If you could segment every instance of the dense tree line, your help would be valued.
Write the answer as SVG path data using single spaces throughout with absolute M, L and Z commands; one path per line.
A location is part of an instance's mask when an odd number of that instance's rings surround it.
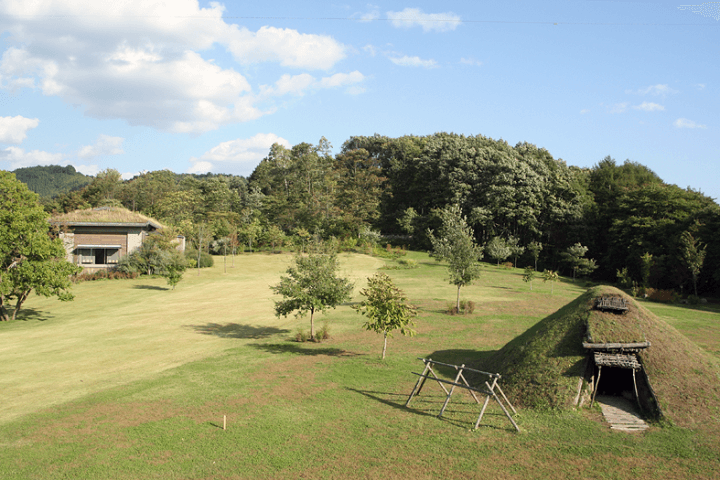
M 524 142 L 511 147 L 507 142 L 486 137 L 440 133 L 432 135 L 392 138 L 378 135 L 350 137 L 335 156 L 324 137 L 316 144 L 302 143 L 289 148 L 275 144 L 248 179 L 230 175 L 191 175 L 162 171 L 147 172 L 125 182 L 114 169 L 100 172 L 87 187 L 45 201 L 46 211 L 64 211 L 101 205 L 121 205 L 153 217 L 172 226 L 202 248 L 226 249 L 244 245 L 252 249 L 264 244 L 273 248 L 291 241 L 300 248 L 312 237 L 334 238 L 352 245 L 380 232 L 421 249 L 431 249 L 429 230 L 439 231 L 443 210 L 456 204 L 479 245 L 504 245 L 510 253 L 507 257 L 519 266 L 533 265 L 539 270 L 558 270 L 567 275 L 587 273 L 600 280 L 616 281 L 621 271 L 626 281 L 656 288 L 670 288 L 690 293 L 696 280 L 699 293 L 720 295 L 720 206 L 700 192 L 667 184 L 647 167 L 630 161 L 619 164 L 608 156 L 589 169 L 569 167 L 546 150 Z M 697 276 L 689 266 L 687 238 L 690 234 L 704 260 Z M 579 259 L 571 252 L 583 250 L 585 256 Z
M 70 165 L 65 167 L 54 165 L 52 166 L 39 166 L 20 168 L 13 171 L 17 179 L 26 184 L 29 190 L 36 193 L 41 197 L 53 197 L 70 191 L 79 189 L 89 184 L 93 178 L 76 171 L 74 167 Z

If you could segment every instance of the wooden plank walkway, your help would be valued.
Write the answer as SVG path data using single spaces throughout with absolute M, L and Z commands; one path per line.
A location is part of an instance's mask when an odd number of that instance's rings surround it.
M 619 396 L 596 396 L 596 402 L 600 404 L 603 415 L 613 430 L 617 430 L 629 432 L 643 431 L 648 428 L 647 423 L 639 416 L 637 406 L 631 401 Z

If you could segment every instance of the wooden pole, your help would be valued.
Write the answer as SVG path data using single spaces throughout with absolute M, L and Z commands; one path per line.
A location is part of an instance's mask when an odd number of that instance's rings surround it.
M 442 417 L 443 414 L 447 406 L 454 391 L 455 387 L 455 385 L 453 384 L 451 388 L 449 393 L 447 394 L 446 399 L 442 408 L 441 409 L 440 414 L 439 412 L 438 417 Z M 456 385 L 459 381 L 462 375 L 462 369 L 463 369 L 465 365 L 463 364 L 459 369 L 457 376 L 455 378 L 454 383 L 456 383 Z M 456 365 L 456 369 L 458 368 Z
M 224 415 L 223 418 L 223 430 L 226 430 L 226 415 Z
M 595 386 L 592 397 L 591 402 L 590 408 L 592 408 L 597 392 L 599 386 L 599 382 L 601 374 L 602 367 L 600 364 L 598 367 L 598 377 L 596 381 Z

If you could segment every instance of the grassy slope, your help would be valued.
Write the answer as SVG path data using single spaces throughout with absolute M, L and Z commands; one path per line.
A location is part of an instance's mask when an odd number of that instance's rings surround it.
M 422 254 L 411 254 L 422 263 L 419 269 L 388 272 L 421 308 L 416 338 L 394 337 L 389 342 L 388 361 L 380 362 L 381 337 L 359 329 L 363 320 L 346 305 L 327 315 L 333 337 L 324 344 L 298 344 L 287 339 L 298 326 L 306 327 L 307 320 L 274 319 L 267 284 L 275 283 L 289 256 L 245 255 L 226 284 L 218 258 L 213 272 L 192 280 L 190 273 L 175 292 L 125 287 L 124 281 L 90 284 L 74 307 L 88 313 L 104 304 L 122 306 L 132 298 L 143 299 L 143 305 L 123 311 L 127 322 L 151 310 L 133 326 L 147 333 L 132 340 L 134 361 L 145 363 L 129 381 L 113 387 L 98 384 L 92 392 L 60 405 L 45 407 L 39 401 L 25 414 L 0 425 L 0 470 L 5 478 L 385 478 L 638 478 L 709 478 L 720 468 L 717 425 L 694 429 L 654 428 L 642 435 L 627 435 L 609 431 L 596 410 L 552 412 L 521 410 L 518 420 L 524 433 L 515 435 L 497 408 L 491 408 L 478 432 L 468 430 L 480 411 L 467 395 L 455 395 L 442 421 L 435 417 L 444 399 L 438 386 L 429 384 L 409 409 L 402 407 L 421 367 L 416 357 L 431 357 L 456 364 L 484 357 L 582 293 L 575 285 L 560 283 L 550 297 L 549 286 L 536 282 L 533 292 L 521 280 L 521 271 L 484 267 L 484 278 L 461 294 L 479 305 L 473 316 L 448 316 L 441 312 L 454 297 L 454 288 L 444 282 L 445 270 Z M 3 325 L 0 335 L 13 334 L 19 350 L 33 350 L 39 343 L 29 338 L 56 324 L 68 323 L 57 335 L 84 337 L 85 329 L 73 328 L 67 305 L 33 299 L 37 315 L 53 318 Z M 361 278 L 378 266 L 378 260 L 352 256 L 344 264 Z M 168 342 L 179 366 L 152 371 L 154 356 L 164 353 Z M 96 314 L 95 323 L 102 322 L 112 338 L 122 317 Z M 97 333 L 84 342 L 94 344 L 97 356 L 114 344 Z M 33 367 L 32 362 L 5 361 L 14 372 Z M 178 293 L 187 300 L 177 304 L 160 302 Z M 222 431 L 222 415 L 228 415 L 228 430 Z M 2 370 L 1 381 L 18 376 Z M 63 342 L 48 334 L 41 342 Z M 708 319 L 719 324 L 720 314 L 711 313 Z M 153 333 L 166 341 L 151 343 Z M 92 370 L 101 377 L 106 365 Z

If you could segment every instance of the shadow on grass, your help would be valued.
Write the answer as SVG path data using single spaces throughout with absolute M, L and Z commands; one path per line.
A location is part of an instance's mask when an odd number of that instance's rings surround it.
M 234 323 L 221 324 L 217 323 L 210 323 L 203 325 L 186 325 L 185 328 L 191 328 L 197 332 L 206 335 L 212 335 L 223 338 L 252 339 L 259 339 L 266 338 L 279 333 L 289 333 L 289 330 L 275 328 L 273 327 L 257 327 L 249 325 L 242 325 Z
M 274 354 L 281 354 L 288 353 L 304 355 L 317 356 L 323 355 L 327 356 L 350 357 L 364 355 L 337 348 L 319 347 L 305 347 L 301 344 L 296 342 L 296 344 L 290 343 L 266 344 L 253 344 L 248 346 L 256 349 L 265 351 Z
M 362 390 L 346 387 L 347 390 L 357 393 L 396 409 L 427 417 L 435 417 L 445 423 L 465 429 L 472 427 L 483 405 L 470 401 L 458 401 L 457 395 L 454 395 L 448 406 L 446 413 L 443 417 L 437 417 L 445 401 L 445 395 L 418 395 L 414 396 L 410 406 L 405 406 L 410 393 L 403 394 Z M 505 416 L 495 412 L 487 411 L 483 418 Z M 480 426 L 500 430 L 506 430 L 504 428 L 482 422 Z M 461 415 L 468 418 L 464 420 L 454 418 L 449 418 L 449 415 L 457 416 Z
M 159 291 L 164 291 L 172 289 L 169 287 L 165 287 L 149 285 L 134 285 L 133 288 L 136 289 L 154 290 Z
M 54 316 L 50 315 L 46 312 L 33 308 L 21 308 L 16 317 L 16 321 L 29 321 L 33 320 L 38 321 L 45 321 L 54 318 Z

